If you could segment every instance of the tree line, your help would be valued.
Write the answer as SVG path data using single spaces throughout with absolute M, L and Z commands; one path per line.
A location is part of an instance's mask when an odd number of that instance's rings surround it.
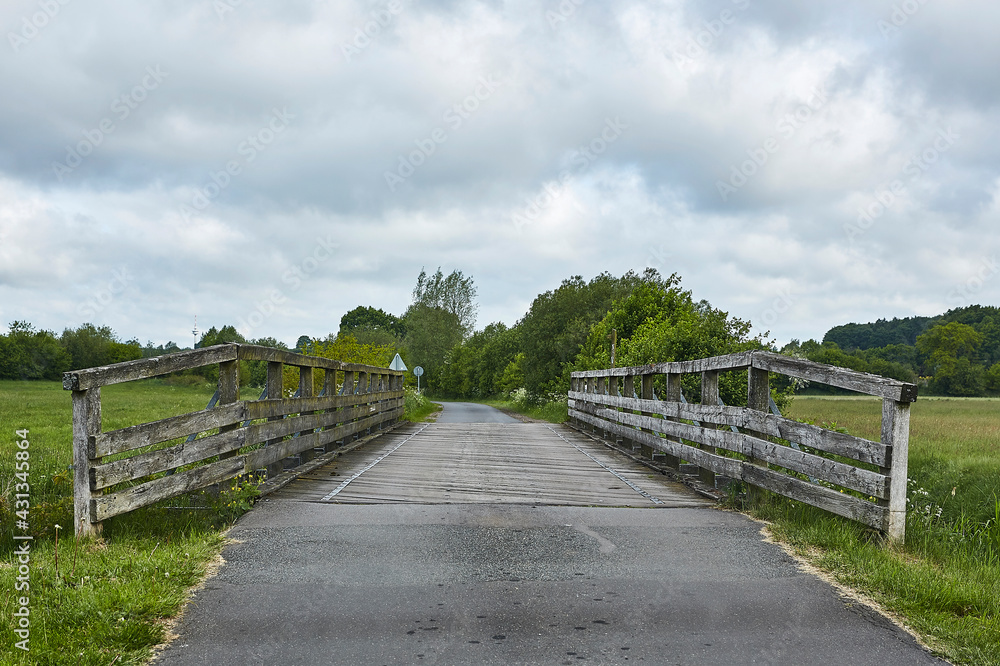
M 411 371 L 418 364 L 425 369 L 422 385 L 436 396 L 475 399 L 516 394 L 523 400 L 541 402 L 567 393 L 571 371 L 701 358 L 753 349 L 777 350 L 769 340 L 750 334 L 750 322 L 733 317 L 682 288 L 679 275 L 661 276 L 654 268 L 617 277 L 605 272 L 587 280 L 577 274 L 535 298 L 525 314 L 512 327 L 496 321 L 476 331 L 477 290 L 472 277 L 455 270 L 445 276 L 440 267 L 432 274 L 420 270 L 408 309 L 398 316 L 369 305 L 359 306 L 341 316 L 338 330 L 321 339 L 300 335 L 292 351 L 385 367 L 398 352 Z M 1000 394 L 1000 308 L 976 306 L 951 310 L 938 317 L 915 317 L 833 327 L 820 342 L 794 340 L 779 351 L 786 354 L 920 384 L 929 393 L 966 396 Z M 58 379 L 67 371 L 181 351 L 176 343 L 142 345 L 135 339 L 122 341 L 112 329 L 88 324 L 57 334 L 17 321 L 0 340 L 0 379 Z M 229 342 L 249 343 L 289 350 L 288 346 L 273 338 L 245 339 L 232 324 L 207 330 L 196 345 L 202 347 Z M 723 400 L 732 405 L 745 399 L 745 378 L 734 372 L 720 380 Z M 267 364 L 250 362 L 241 367 L 241 384 L 264 386 Z M 218 369 L 209 366 L 190 373 L 214 382 Z M 684 393 L 697 400 L 700 386 L 690 377 Z M 775 383 L 775 388 L 790 392 L 792 387 Z
M 821 342 L 792 340 L 781 352 L 817 361 L 881 375 L 919 384 L 923 390 L 931 394 L 951 396 L 979 396 L 1000 394 L 1000 307 L 973 305 L 954 309 L 935 317 L 914 317 L 879 321 L 863 324 L 851 323 L 831 328 Z

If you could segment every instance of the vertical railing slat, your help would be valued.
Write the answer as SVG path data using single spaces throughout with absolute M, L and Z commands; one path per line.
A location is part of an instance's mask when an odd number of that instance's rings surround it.
M 101 390 L 99 386 L 91 389 L 72 392 L 73 428 L 74 500 L 74 533 L 81 537 L 101 536 L 101 523 L 92 521 L 92 498 L 95 494 L 91 489 L 91 467 L 99 463 L 99 459 L 94 459 L 94 437 L 101 432 Z

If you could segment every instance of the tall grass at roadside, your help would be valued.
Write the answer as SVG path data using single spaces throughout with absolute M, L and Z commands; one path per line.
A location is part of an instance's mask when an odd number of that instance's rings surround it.
M 870 595 L 889 610 L 899 615 L 931 645 L 957 664 L 1000 665 L 1000 400 L 921 399 L 911 407 L 907 532 L 903 548 L 886 548 L 877 532 L 806 505 L 768 494 L 749 508 L 752 514 L 772 522 L 772 532 L 842 582 Z M 797 397 L 787 412 L 791 417 L 846 430 L 852 434 L 879 440 L 881 400 Z
M 483 402 L 494 407 L 516 412 L 532 418 L 547 421 L 553 423 L 562 423 L 568 419 L 568 404 L 565 396 L 550 396 L 543 398 L 530 395 L 523 387 L 512 392 L 503 398 L 487 400 Z

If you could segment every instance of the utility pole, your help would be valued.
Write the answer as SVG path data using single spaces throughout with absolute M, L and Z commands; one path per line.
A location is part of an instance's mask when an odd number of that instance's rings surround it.
M 197 315 L 195 315 L 194 327 L 192 331 L 193 339 L 193 345 L 192 349 L 197 348 L 198 333 L 199 333 L 197 325 Z

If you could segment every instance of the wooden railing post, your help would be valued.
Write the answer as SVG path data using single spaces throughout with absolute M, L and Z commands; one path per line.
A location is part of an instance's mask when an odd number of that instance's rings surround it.
M 94 439 L 101 431 L 101 407 L 100 386 L 85 390 L 76 390 L 72 392 L 73 425 L 74 504 L 74 532 L 79 537 L 101 536 L 102 523 L 91 521 L 91 499 L 94 494 L 91 490 L 90 468 L 99 461 L 94 458 Z
M 889 447 L 889 467 L 880 469 L 881 473 L 889 476 L 889 497 L 887 501 L 880 501 L 881 505 L 889 507 L 885 529 L 890 541 L 901 545 L 905 538 L 907 485 L 908 445 L 910 403 L 887 398 L 883 400 L 881 442 Z
M 621 397 L 620 382 L 619 377 L 612 375 L 608 377 L 608 396 Z M 615 444 L 621 444 L 624 439 L 614 432 L 609 432 L 607 437 L 612 438 Z M 605 408 L 610 408 L 616 411 L 620 408 L 616 407 L 610 407 L 606 405 Z
M 711 406 L 715 406 L 719 405 L 719 373 L 716 371 L 703 371 L 701 379 L 701 387 L 702 405 Z M 699 468 L 699 480 L 711 488 L 715 488 L 715 473 L 704 468 Z M 705 451 L 711 453 L 716 453 L 716 447 L 703 444 L 699 447 Z M 703 427 L 711 427 L 711 424 L 702 423 Z
M 239 364 L 238 360 L 219 362 L 219 378 L 218 382 L 219 398 L 217 405 L 221 406 L 234 403 L 239 400 L 238 376 Z M 238 453 L 238 449 L 218 455 L 220 460 L 235 457 Z M 218 428 L 220 433 L 234 430 L 240 427 L 238 423 Z
M 279 400 L 283 399 L 283 363 L 280 362 L 268 361 L 267 366 L 266 388 L 268 400 Z M 283 471 L 284 467 L 282 461 L 277 461 L 266 466 L 268 479 L 271 478 Z M 279 437 L 265 441 L 265 446 L 270 446 L 280 444 L 283 438 Z M 280 416 L 268 417 L 268 421 L 275 421 L 280 420 L 284 417 Z
M 299 366 L 299 385 L 298 389 L 300 398 L 311 398 L 313 395 L 314 379 L 314 368 L 307 366 Z M 301 462 L 307 462 L 313 458 L 315 451 L 308 449 L 303 451 L 299 454 Z M 312 434 L 312 430 L 299 431 L 299 436 L 304 436 Z M 307 415 L 315 414 L 315 411 L 303 411 L 302 414 Z
M 634 379 L 634 375 L 629 374 L 624 376 L 623 383 L 623 393 L 625 398 L 630 399 L 635 399 Z M 626 437 L 622 437 L 622 445 L 634 449 L 636 445 L 635 441 Z
M 769 412 L 769 399 L 770 395 L 768 371 L 751 366 L 748 370 L 748 396 L 747 405 L 749 409 L 765 412 Z M 748 495 L 751 499 L 760 497 L 762 492 L 756 485 L 748 485 Z M 750 464 L 767 468 L 767 463 L 752 456 L 748 456 Z M 766 438 L 766 434 L 751 432 L 749 433 L 762 438 Z
M 598 395 L 608 395 L 608 378 L 603 376 L 597 378 L 597 382 L 595 382 L 595 388 L 594 392 Z M 594 434 L 598 434 L 603 439 L 608 439 L 608 431 L 601 427 L 599 431 L 595 425 Z M 604 405 L 599 405 L 598 408 L 599 409 Z
M 336 385 L 337 387 L 337 371 L 333 369 L 326 369 L 324 375 L 324 385 L 323 392 L 324 396 L 332 396 L 337 394 Z M 337 447 L 336 442 L 329 442 L 324 445 L 324 449 L 327 453 Z M 325 429 L 336 427 L 336 424 L 329 426 Z M 336 410 L 327 410 L 331 412 Z
M 666 381 L 666 387 L 665 394 L 662 398 L 663 401 L 675 403 L 679 403 L 681 398 L 681 375 L 677 373 L 669 373 L 665 375 Z M 681 458 L 667 454 L 664 457 L 666 464 L 674 469 L 680 469 Z M 680 442 L 680 439 L 675 437 L 667 437 L 668 440 L 674 442 Z M 679 419 L 669 417 L 665 420 L 676 421 Z

